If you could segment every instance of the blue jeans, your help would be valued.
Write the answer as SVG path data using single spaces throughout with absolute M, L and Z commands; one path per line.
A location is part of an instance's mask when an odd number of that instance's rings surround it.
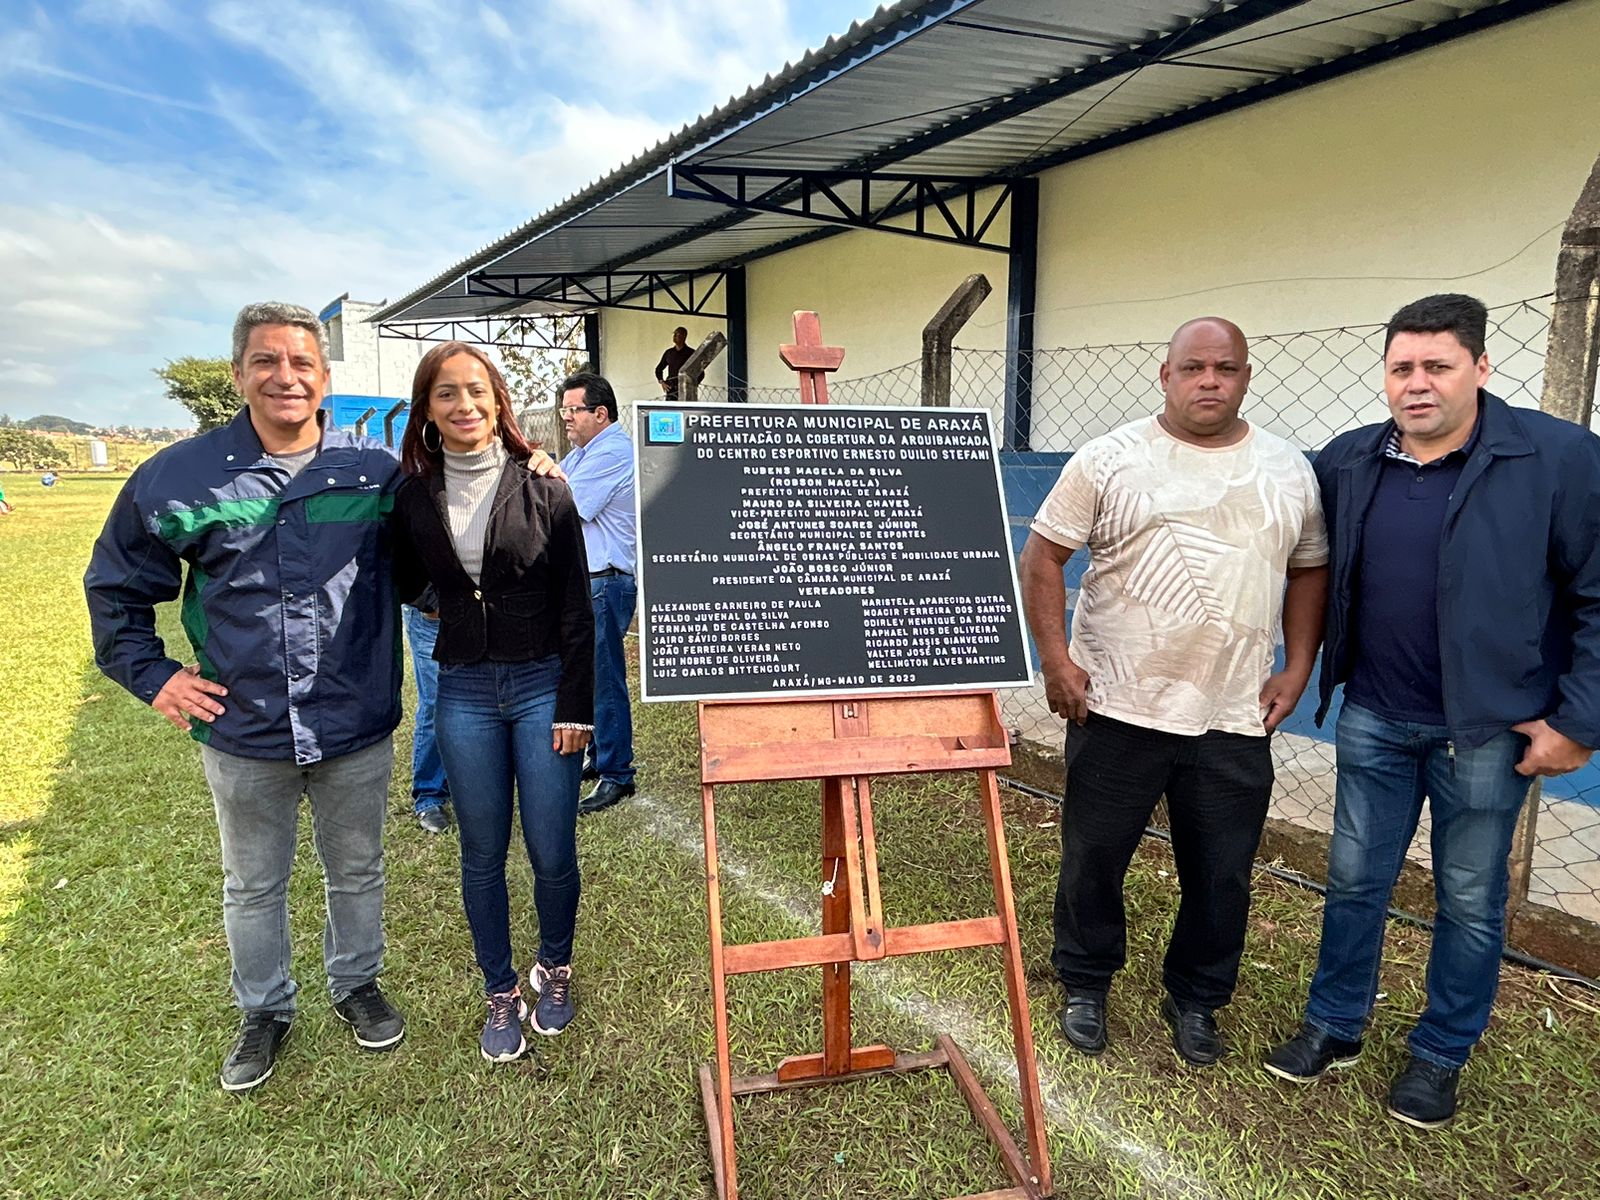
M 418 696 L 414 725 L 412 752 L 412 794 L 416 814 L 438 807 L 451 798 L 445 771 L 435 736 L 435 712 L 439 665 L 432 657 L 438 629 L 438 620 L 425 617 L 420 611 L 408 605 L 403 607 L 404 620 Z
M 323 950 L 328 986 L 335 1003 L 376 978 L 382 968 L 384 875 L 382 829 L 392 765 L 392 739 L 387 736 L 367 748 L 305 766 L 290 760 L 262 760 L 239 757 L 201 746 L 202 764 L 214 799 L 224 871 L 224 923 L 232 967 L 232 988 L 237 1006 L 246 1012 L 294 1015 L 297 989 L 290 973 L 288 885 L 294 858 L 301 795 L 309 797 L 315 848 L 323 869 L 326 904 Z
M 634 783 L 632 728 L 623 638 L 634 617 L 637 593 L 635 576 L 627 574 L 616 574 L 590 579 L 595 631 L 594 733 L 591 760 L 601 779 L 620 784 Z
M 1508 888 L 1508 855 L 1515 825 L 1531 781 L 1514 771 L 1528 740 L 1507 730 L 1476 749 L 1454 747 L 1446 728 L 1390 720 L 1346 701 L 1337 726 L 1337 788 L 1321 946 L 1306 1013 L 1309 1024 L 1344 1040 L 1361 1038 L 1376 996 L 1388 903 L 1427 796 L 1432 812 L 1431 842 L 1437 910 L 1426 980 L 1427 1007 L 1407 1041 L 1414 1057 L 1450 1068 L 1462 1067 L 1486 1027 L 1499 979 Z
M 534 874 L 534 898 L 540 929 L 539 959 L 556 966 L 569 963 L 580 893 L 576 830 L 581 754 L 561 755 L 551 747 L 560 660 L 553 657 L 536 662 L 441 665 L 436 720 L 439 744 L 450 781 L 460 839 L 463 904 L 488 995 L 508 991 L 518 982 L 512 962 L 506 864 L 510 841 L 515 785 L 525 846 Z

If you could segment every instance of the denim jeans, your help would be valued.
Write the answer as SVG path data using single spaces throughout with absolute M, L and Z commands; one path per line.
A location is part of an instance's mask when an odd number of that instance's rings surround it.
M 1067 778 L 1062 815 L 1062 857 L 1055 902 L 1053 966 L 1067 990 L 1104 996 L 1126 957 L 1124 876 L 1157 801 L 1166 794 L 1181 898 L 1164 961 L 1164 986 L 1180 1008 L 1213 1010 L 1229 1003 L 1236 983 L 1248 921 L 1252 865 L 1269 804 L 1273 780 L 1269 737 L 1212 731 L 1193 737 L 1149 729 L 1091 713 L 1085 726 L 1069 724 L 1066 743 Z
M 594 735 L 590 758 L 601 779 L 620 784 L 631 784 L 634 780 L 632 728 L 623 638 L 634 617 L 637 593 L 635 576 L 628 574 L 615 574 L 591 579 L 590 584 L 595 627 Z
M 554 965 L 569 963 L 580 893 L 576 830 L 581 754 L 561 755 L 551 747 L 560 660 L 553 657 L 538 662 L 441 665 L 436 721 L 439 742 L 450 782 L 460 838 L 463 904 L 488 995 L 507 991 L 518 982 L 512 959 L 506 865 L 509 850 L 515 787 L 524 842 L 534 875 L 534 898 L 540 929 L 539 958 Z
M 1337 788 L 1321 946 L 1305 1017 L 1311 1025 L 1347 1041 L 1361 1037 L 1376 996 L 1388 903 L 1427 797 L 1432 810 L 1432 851 L 1437 911 L 1426 979 L 1427 1007 L 1408 1039 L 1414 1057 L 1455 1069 L 1463 1065 L 1486 1027 L 1498 983 L 1508 894 L 1508 856 L 1514 828 L 1531 781 L 1513 771 L 1528 742 L 1509 730 L 1476 749 L 1455 748 L 1446 728 L 1390 720 L 1346 701 L 1337 726 Z
M 303 767 L 293 761 L 245 759 L 202 746 L 202 763 L 214 798 L 224 870 L 224 923 L 232 964 L 232 987 L 237 1005 L 245 1011 L 293 1015 L 297 988 L 290 974 L 290 941 L 287 887 L 294 858 L 300 797 L 306 794 L 312 811 L 314 844 L 323 869 L 327 910 L 323 947 L 328 986 L 335 1002 L 377 977 L 382 967 L 384 874 L 382 828 L 392 767 L 392 738 L 387 736 L 370 747 Z
M 412 752 L 412 794 L 415 812 L 419 814 L 449 801 L 450 794 L 442 759 L 437 746 L 434 719 L 439 665 L 432 657 L 438 629 L 438 620 L 426 617 L 418 610 L 408 605 L 402 608 L 418 697 L 414 726 Z

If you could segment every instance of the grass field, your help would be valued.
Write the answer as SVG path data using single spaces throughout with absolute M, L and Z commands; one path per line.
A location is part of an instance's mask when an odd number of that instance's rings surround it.
M 576 952 L 579 1021 L 512 1067 L 484 1065 L 475 1051 L 482 1000 L 457 893 L 458 853 L 450 838 L 429 840 L 408 821 L 407 777 L 399 769 L 390 801 L 387 988 L 411 1019 L 407 1042 L 388 1056 L 359 1053 L 320 992 L 321 884 L 305 835 L 291 897 L 302 1010 L 273 1080 L 243 1100 L 219 1091 L 215 1074 L 232 1034 L 215 829 L 194 746 L 92 670 L 79 580 L 88 550 L 119 480 L 77 477 L 0 520 L 0 725 L 8 736 L 0 772 L 0 1196 L 28 1196 L 705 1197 L 709 1175 L 694 1072 L 711 1054 L 693 707 L 655 704 L 640 710 L 641 796 L 580 826 L 585 891 Z M 1600 1193 L 1600 997 L 1508 967 L 1495 1021 L 1464 1079 L 1462 1117 L 1445 1132 L 1422 1135 L 1383 1116 L 1382 1099 L 1420 999 L 1426 934 L 1395 927 L 1367 1058 L 1339 1079 L 1298 1091 L 1270 1081 L 1256 1065 L 1273 1040 L 1294 1024 L 1315 954 L 1319 900 L 1261 874 L 1239 998 L 1223 1019 L 1235 1052 L 1210 1073 L 1187 1071 L 1171 1052 L 1158 1016 L 1159 950 L 1177 898 L 1169 855 L 1156 843 L 1142 848 L 1128 882 L 1131 964 L 1113 995 L 1112 1047 L 1096 1062 L 1077 1058 L 1058 1037 L 1047 947 L 1057 831 L 1051 807 L 1007 793 L 1008 826 L 1059 1192 L 1063 1197 L 1593 1197 Z M 742 1101 L 737 1116 L 742 1180 L 747 1197 L 935 1197 L 999 1187 L 1005 1179 L 952 1086 L 939 1076 L 914 1076 Z M 999 965 L 992 954 L 974 951 L 858 968 L 858 1040 L 921 1050 L 942 1030 L 959 1039 L 1010 1120 L 1015 1118 Z M 981 914 L 990 904 L 974 790 L 962 780 L 915 778 L 887 782 L 875 793 L 886 910 L 893 923 Z M 729 788 L 720 807 L 729 938 L 751 940 L 816 932 L 815 787 Z M 733 981 L 735 1063 L 757 1071 L 818 1041 L 816 972 L 796 971 Z M 519 968 L 535 942 L 526 864 L 513 875 Z

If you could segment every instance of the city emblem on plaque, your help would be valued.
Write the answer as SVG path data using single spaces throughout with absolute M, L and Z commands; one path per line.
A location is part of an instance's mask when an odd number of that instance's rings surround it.
M 653 444 L 670 443 L 682 443 L 684 439 L 684 427 L 682 413 L 676 411 L 658 412 L 649 413 L 648 434 L 648 441 Z

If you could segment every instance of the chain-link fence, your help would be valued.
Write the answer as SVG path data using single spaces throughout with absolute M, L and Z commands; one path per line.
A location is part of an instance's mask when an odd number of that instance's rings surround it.
M 1014 548 L 1020 549 L 1030 520 L 1067 458 L 1087 441 L 1160 407 L 1158 370 L 1166 352 L 1165 340 L 1113 345 L 1037 350 L 1021 366 L 1031 387 L 1031 417 L 1026 438 L 1006 424 L 1010 362 L 1006 353 L 955 348 L 951 359 L 952 405 L 988 407 L 1006 452 L 1003 463 Z M 1312 454 L 1341 431 L 1382 419 L 1382 322 L 1250 337 L 1253 371 L 1245 415 Z M 1593 766 L 1545 784 L 1537 811 L 1528 898 L 1589 922 L 1600 922 L 1600 769 Z M 1335 768 L 1331 717 L 1321 730 L 1313 724 L 1315 678 L 1304 701 L 1273 741 L 1278 770 L 1272 814 L 1285 822 L 1326 834 L 1332 827 Z M 1544 296 L 1491 308 L 1487 350 L 1495 369 L 1490 388 L 1515 405 L 1538 405 L 1553 298 Z M 830 380 L 830 401 L 845 404 L 918 405 L 921 401 L 921 364 L 909 364 L 859 379 Z M 1063 724 L 1049 712 L 1040 679 L 1032 687 L 1004 693 L 1006 715 L 1024 741 L 1057 751 Z M 794 403 L 795 388 L 748 388 L 731 396 L 727 388 L 701 387 L 699 399 L 709 402 Z M 1431 866 L 1429 819 L 1425 816 L 1408 856 L 1425 869 Z M 1069 608 L 1086 561 L 1082 551 L 1068 564 Z
M 1035 351 L 1025 366 L 1032 386 L 1031 426 L 1025 445 L 1008 429 L 1007 447 L 1025 452 L 1007 456 L 1007 492 L 1015 543 L 1020 546 L 1027 524 L 1067 457 L 1085 442 L 1159 408 L 1158 370 L 1167 349 L 1164 341 Z M 1252 377 L 1244 415 L 1312 454 L 1339 432 L 1385 418 L 1381 373 L 1383 323 L 1251 336 Z M 1600 770 L 1592 764 L 1577 773 L 1545 783 L 1537 813 L 1528 898 L 1592 922 L 1600 922 Z M 1332 829 L 1334 775 L 1333 714 L 1321 730 L 1312 721 L 1317 681 L 1273 745 L 1278 768 L 1272 815 L 1324 834 Z M 1495 370 L 1489 388 L 1513 404 L 1538 405 L 1552 298 L 1546 296 L 1491 308 L 1487 350 Z M 989 407 L 1002 431 L 1009 360 L 1000 352 L 956 349 L 952 361 L 954 403 Z M 1063 726 L 1048 710 L 1040 679 L 1033 688 L 1005 694 L 1007 717 L 1026 741 L 1058 746 Z M 1427 814 L 1408 855 L 1423 868 L 1432 865 Z M 1067 566 L 1070 608 L 1087 559 L 1081 550 Z

